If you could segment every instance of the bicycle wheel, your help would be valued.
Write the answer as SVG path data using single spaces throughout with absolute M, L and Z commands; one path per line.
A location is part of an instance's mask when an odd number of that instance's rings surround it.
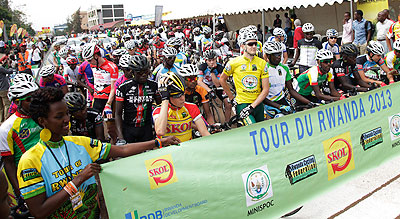
M 214 120 L 217 123 L 221 123 L 222 125 L 223 121 L 222 118 L 218 109 L 216 106 L 214 101 L 216 100 L 210 100 L 210 106 L 211 112 L 213 116 Z

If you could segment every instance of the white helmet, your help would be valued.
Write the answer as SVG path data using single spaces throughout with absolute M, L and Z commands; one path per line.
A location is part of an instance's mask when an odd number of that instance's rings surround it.
M 34 82 L 34 77 L 32 75 L 24 73 L 18 73 L 13 79 L 13 84 L 15 84 L 23 81 L 27 81 Z
M 206 26 L 204 27 L 203 28 L 203 33 L 205 34 L 209 34 L 213 31 L 212 30 L 210 27 Z
M 400 52 L 400 38 L 398 39 L 393 43 L 393 47 L 395 50 L 399 50 Z
M 38 85 L 34 82 L 28 81 L 22 81 L 22 82 L 14 84 L 13 85 L 9 87 L 8 93 L 7 95 L 10 101 L 12 101 L 16 99 L 24 97 L 26 95 L 39 89 Z
M 64 59 L 67 57 L 68 53 L 68 47 L 64 46 L 66 47 L 61 48 L 58 53 L 59 56 Z
M 198 27 L 196 27 L 193 29 L 193 33 L 197 32 L 200 33 L 200 28 Z
M 90 43 L 85 45 L 82 51 L 82 58 L 84 59 L 91 60 L 94 55 L 95 54 L 99 52 L 100 52 L 100 50 L 96 44 Z
M 128 68 L 129 66 L 129 62 L 131 57 L 132 56 L 128 54 L 124 54 L 124 56 L 123 54 L 119 60 L 119 65 L 124 68 Z
M 316 59 L 319 60 L 333 59 L 333 54 L 330 50 L 322 49 L 320 50 L 318 50 L 316 54 Z
M 329 29 L 326 31 L 326 35 L 329 39 L 329 37 L 338 37 L 338 33 L 337 30 L 333 29 Z
M 280 42 L 274 41 L 268 41 L 270 42 L 265 42 L 265 43 L 263 47 L 263 52 L 267 54 L 280 53 L 282 52 L 283 48 L 282 49 L 282 44 Z
M 102 42 L 98 39 L 95 38 L 91 40 L 90 43 L 97 44 L 95 45 L 100 45 L 101 43 Z
M 245 33 L 241 34 L 240 41 L 241 41 L 240 43 L 241 45 L 245 43 L 250 40 L 256 40 L 258 39 L 256 34 L 252 32 L 243 32 Z
M 117 49 L 113 51 L 112 54 L 114 56 L 121 56 L 125 54 L 128 54 L 128 51 L 125 49 Z
M 257 31 L 257 27 L 253 25 L 250 25 L 246 27 L 247 30 L 251 32 L 256 32 Z
M 137 48 L 137 42 L 133 40 L 128 40 L 130 41 L 126 41 L 124 44 L 125 48 L 129 50 L 134 49 L 136 46 Z
M 166 47 L 168 48 L 164 48 L 162 52 L 162 55 L 166 57 L 169 57 L 176 56 L 178 52 L 177 51 L 174 47 Z
M 273 31 L 273 35 L 276 36 L 285 36 L 286 35 L 285 31 L 281 28 L 275 28 Z
M 241 35 L 246 32 L 248 32 L 250 31 L 246 28 L 248 27 L 244 27 L 239 30 L 239 35 Z
M 173 37 L 169 39 L 168 39 L 166 43 L 168 46 L 181 46 L 183 44 L 183 40 L 181 38 L 177 37 Z
M 302 29 L 303 33 L 310 32 L 314 32 L 314 26 L 310 23 L 305 23 L 302 27 Z
M 374 54 L 381 55 L 384 53 L 384 49 L 383 45 L 376 41 L 370 41 L 367 47 L 367 51 L 370 52 Z
M 185 64 L 179 69 L 179 73 L 182 77 L 197 76 L 198 74 L 198 67 L 196 65 L 190 64 Z
M 55 65 L 47 65 L 45 66 L 44 66 L 40 69 L 39 74 L 42 77 L 46 77 L 51 75 L 55 75 L 54 74 L 56 70 L 57 69 L 53 66 Z
M 124 39 L 127 38 L 131 39 L 131 36 L 128 34 L 124 34 L 123 37 Z

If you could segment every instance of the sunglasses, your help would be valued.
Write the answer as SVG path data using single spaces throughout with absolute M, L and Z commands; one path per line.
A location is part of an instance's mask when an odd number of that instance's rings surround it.
M 189 82 L 193 82 L 197 81 L 197 77 L 185 77 L 185 80 Z
M 171 97 L 176 99 L 179 98 L 185 94 L 183 93 L 177 93 L 179 94 L 171 95 Z
M 248 46 L 256 46 L 257 44 L 257 42 L 251 42 L 246 44 Z
M 274 57 L 279 57 L 283 54 L 281 53 L 273 53 L 270 55 L 276 56 Z
M 333 60 L 331 59 L 328 59 L 324 60 L 320 60 L 321 63 L 324 63 L 329 64 L 327 63 L 332 64 L 333 62 Z
M 33 99 L 32 98 L 31 96 L 27 96 L 22 98 L 17 99 L 17 101 L 25 101 L 25 100 L 29 102 Z
M 329 37 L 329 39 L 337 39 L 337 37 Z

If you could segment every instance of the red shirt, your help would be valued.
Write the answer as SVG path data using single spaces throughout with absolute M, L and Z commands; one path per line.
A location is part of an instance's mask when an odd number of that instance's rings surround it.
M 298 40 L 299 40 L 304 38 L 304 34 L 302 30 L 302 27 L 296 27 L 295 32 L 294 30 L 293 46 L 295 48 L 297 48 L 298 44 L 297 46 Z
M 111 84 L 113 80 L 115 82 L 118 78 L 118 68 L 114 63 L 109 61 L 105 59 L 105 62 L 98 68 L 94 67 L 96 66 L 91 66 L 92 68 L 94 80 L 94 98 L 101 99 L 108 99 L 111 89 Z

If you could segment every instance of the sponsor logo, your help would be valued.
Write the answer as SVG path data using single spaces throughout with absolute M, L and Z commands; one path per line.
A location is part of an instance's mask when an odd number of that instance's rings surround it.
M 397 142 L 392 143 L 392 147 L 396 147 L 400 145 L 400 141 L 395 141 Z
M 363 147 L 364 150 L 366 150 L 374 146 L 383 142 L 383 138 L 382 129 L 383 128 L 379 127 L 378 128 L 371 130 L 362 134 L 360 138 L 360 143 Z
M 28 169 L 22 170 L 21 173 L 21 179 L 22 177 L 23 181 L 26 181 L 31 180 L 36 178 L 41 177 L 40 173 L 38 172 L 36 168 L 30 168 Z
M 254 90 L 257 87 L 258 81 L 257 77 L 253 75 L 246 75 L 244 78 L 243 76 L 242 83 L 246 88 L 250 90 Z
M 262 211 L 265 209 L 269 209 L 267 208 L 274 206 L 274 205 L 273 201 L 275 200 L 271 200 L 269 201 L 268 201 L 248 210 L 247 216 L 249 216 Z
M 100 140 L 95 139 L 91 139 L 90 144 L 91 147 L 93 148 L 98 147 L 99 141 Z
M 150 184 L 150 188 L 152 189 L 156 189 L 173 183 L 178 181 L 172 159 L 172 157 L 169 153 L 169 155 L 165 155 L 154 159 L 146 160 L 145 163 Z
M 391 138 L 392 142 L 393 141 L 400 137 L 400 114 L 395 114 L 397 115 L 390 116 L 389 119 L 389 126 Z
M 281 69 L 278 69 L 278 73 L 280 77 L 282 74 L 282 73 Z
M 351 140 L 350 131 L 342 134 L 324 141 L 323 140 L 323 144 L 328 172 L 328 180 L 331 180 L 350 171 L 355 168 L 354 161 L 354 157 L 352 145 Z
M 247 67 L 244 63 L 242 66 L 241 64 L 241 71 L 245 71 Z
M 225 67 L 225 70 L 229 72 L 231 70 L 231 66 L 230 63 L 227 63 Z
M 264 200 L 273 196 L 272 186 L 269 174 L 267 167 L 267 165 L 265 165 L 242 174 L 242 177 L 244 185 L 245 190 L 246 202 L 247 207 L 248 207 Z
M 187 115 L 187 113 L 186 112 L 182 112 L 182 116 L 184 119 Z M 196 101 L 197 103 L 197 100 Z
M 20 130 L 20 131 L 18 135 L 20 139 L 25 139 L 29 137 L 31 132 L 30 131 L 29 129 L 24 129 Z
M 188 131 L 192 129 L 192 122 L 184 122 L 180 123 L 177 123 L 167 124 L 167 133 L 183 133 Z
M 317 168 L 317 164 L 314 155 L 312 155 L 287 165 L 286 170 L 286 177 L 290 179 L 289 180 L 292 185 L 315 174 L 318 172 Z
M 257 71 L 257 67 L 256 64 L 253 64 L 252 67 L 252 71 Z

